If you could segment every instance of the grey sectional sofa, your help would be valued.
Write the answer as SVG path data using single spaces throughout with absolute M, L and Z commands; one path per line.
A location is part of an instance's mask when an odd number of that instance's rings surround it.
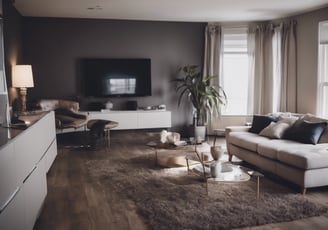
M 328 185 L 328 128 L 324 129 L 317 144 L 307 144 L 292 140 L 274 138 L 260 135 L 256 133 L 249 132 L 250 127 L 242 126 L 233 126 L 229 127 L 226 127 L 226 134 L 227 148 L 229 155 L 229 160 L 234 155 L 241 159 L 254 165 L 264 170 L 274 174 L 301 187 L 304 195 L 307 187 L 308 188 Z M 308 114 L 300 117 L 296 122 L 321 122 L 326 120 Z M 289 128 L 290 128 L 297 124 L 291 124 Z

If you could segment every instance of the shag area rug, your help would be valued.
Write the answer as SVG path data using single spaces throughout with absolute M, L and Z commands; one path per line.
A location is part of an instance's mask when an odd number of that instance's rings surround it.
M 306 197 L 286 187 L 272 181 L 265 177 L 261 179 L 261 186 L 260 199 L 256 200 L 256 183 L 254 179 L 246 182 L 231 184 L 222 183 L 209 185 L 209 194 L 206 193 L 205 185 L 200 177 L 188 175 L 185 168 L 174 168 L 168 169 L 154 165 L 154 153 L 147 148 L 142 148 L 122 157 L 115 156 L 109 159 L 95 160 L 89 159 L 86 163 L 87 169 L 96 184 L 106 191 L 115 192 L 123 199 L 129 199 L 135 202 L 138 212 L 150 229 L 225 229 L 261 225 L 271 223 L 289 221 L 322 214 L 328 211 L 326 206 L 308 201 Z

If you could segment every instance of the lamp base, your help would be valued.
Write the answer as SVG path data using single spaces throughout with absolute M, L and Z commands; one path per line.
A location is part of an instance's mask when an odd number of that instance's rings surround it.
M 20 88 L 21 104 L 21 111 L 22 113 L 26 112 L 26 100 L 27 92 L 27 88 L 23 87 L 21 88 Z

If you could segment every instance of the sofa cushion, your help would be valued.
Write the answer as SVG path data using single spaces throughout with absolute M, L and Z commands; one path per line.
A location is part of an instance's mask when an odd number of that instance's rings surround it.
M 317 144 L 320 137 L 327 125 L 327 122 L 321 122 L 315 123 L 304 120 L 303 121 L 299 123 L 295 123 L 291 128 L 286 131 L 284 137 L 285 139 L 294 140 L 302 143 L 309 144 Z
M 306 144 L 299 144 L 299 146 L 289 147 L 280 150 L 277 154 L 277 159 L 282 162 L 302 169 L 307 169 L 324 168 L 328 166 L 328 144 L 320 144 L 316 145 Z
M 270 139 L 266 137 L 260 136 L 257 134 L 252 133 L 248 132 L 231 132 L 229 135 L 229 141 L 230 143 L 238 146 L 252 151 L 257 152 L 257 147 L 259 143 L 266 142 L 270 140 Z
M 259 135 L 268 137 L 272 139 L 278 139 L 282 138 L 282 137 L 284 133 L 290 126 L 288 123 L 282 122 L 271 122 L 270 125 L 269 125 L 262 130 L 259 134 Z
M 263 142 L 258 144 L 257 150 L 258 154 L 275 160 L 277 159 L 277 155 L 279 151 L 290 148 L 300 148 L 300 146 L 304 146 L 306 144 L 302 144 L 298 142 L 290 140 L 276 139 L 265 142 Z
M 275 122 L 279 119 L 277 117 L 273 116 L 272 116 L 254 115 L 253 118 L 252 125 L 249 131 L 249 132 L 258 134 L 273 121 Z

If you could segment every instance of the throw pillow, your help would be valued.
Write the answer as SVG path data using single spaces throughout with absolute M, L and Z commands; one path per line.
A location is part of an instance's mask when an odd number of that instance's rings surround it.
M 259 135 L 268 137 L 272 139 L 281 139 L 284 133 L 290 126 L 288 123 L 280 122 L 274 123 L 276 122 L 271 122 L 269 126 L 265 127 L 259 134 Z
M 273 116 L 255 115 L 253 117 L 252 125 L 249 131 L 250 132 L 258 134 L 273 121 L 274 122 L 275 122 L 279 119 L 277 117 Z
M 307 114 L 305 118 L 303 118 L 307 121 L 312 122 L 327 122 L 327 119 L 322 118 L 314 116 L 315 115 Z M 328 132 L 327 128 L 326 128 L 320 137 L 318 143 L 328 143 Z
M 303 121 L 298 124 L 299 125 L 294 125 L 289 129 L 285 131 L 284 138 L 287 139 L 292 140 L 307 144 L 317 144 L 320 137 L 327 125 L 327 122 L 321 122 L 315 123 L 304 120 Z
M 315 123 L 322 122 L 328 122 L 328 120 L 326 119 L 314 116 L 313 114 L 307 113 L 302 116 L 296 121 L 294 125 L 298 125 L 303 121 L 305 120 L 311 122 L 317 122 Z M 318 143 L 328 143 L 328 129 L 326 128 L 320 137 Z
M 290 117 L 284 117 L 280 116 L 278 122 L 281 123 L 279 122 L 283 123 L 287 123 L 290 127 L 291 126 L 298 120 L 298 117 L 292 117 L 294 116 Z

